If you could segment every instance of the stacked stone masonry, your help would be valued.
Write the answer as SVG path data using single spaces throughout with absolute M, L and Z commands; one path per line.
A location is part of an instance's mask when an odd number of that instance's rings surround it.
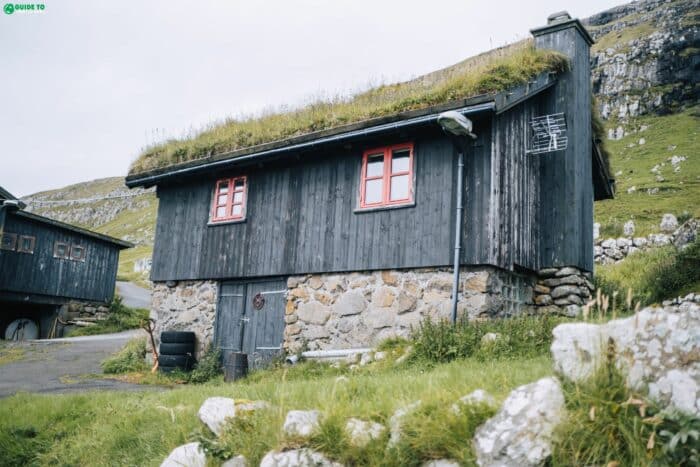
M 451 315 L 451 293 L 453 273 L 446 269 L 419 269 L 403 271 L 390 270 L 360 273 L 293 276 L 288 279 L 288 292 L 285 319 L 284 346 L 287 351 L 294 352 L 302 348 L 312 350 L 354 348 L 372 346 L 389 337 L 405 336 L 424 319 L 449 319 Z M 531 304 L 534 279 L 489 267 L 463 268 L 460 277 L 460 291 L 457 316 L 471 320 L 516 314 Z
M 152 299 L 152 309 L 155 315 L 156 327 L 154 335 L 156 339 L 156 345 L 159 345 L 159 336 L 162 331 L 193 331 L 196 335 L 196 358 L 200 357 L 213 340 L 218 291 L 217 281 L 181 281 L 174 284 L 172 283 L 158 282 L 153 284 Z
M 548 268 L 540 271 L 538 280 L 534 290 L 535 313 L 564 314 L 572 317 L 578 315 L 582 305 L 590 301 L 595 287 L 591 281 L 592 276 L 590 272 L 582 271 L 574 267 L 564 267 L 562 268 Z

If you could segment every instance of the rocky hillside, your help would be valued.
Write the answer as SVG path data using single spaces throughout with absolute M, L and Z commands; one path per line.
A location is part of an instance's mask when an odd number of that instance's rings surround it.
M 658 232 L 663 214 L 671 213 L 682 219 L 700 216 L 700 163 L 697 152 L 699 146 L 700 112 L 698 105 L 700 94 L 700 0 L 679 0 L 673 1 L 650 0 L 626 4 L 595 15 L 584 21 L 596 41 L 591 54 L 593 87 L 599 111 L 606 124 L 608 137 L 607 146 L 612 156 L 611 163 L 617 182 L 616 199 L 597 203 L 595 210 L 596 221 L 601 223 L 601 236 L 622 236 L 624 225 L 631 221 L 638 236 Z
M 612 155 L 612 165 L 617 181 L 617 199 L 596 203 L 596 221 L 601 224 L 600 236 L 621 236 L 625 225 L 631 220 L 638 236 L 658 232 L 663 214 L 672 213 L 680 219 L 700 216 L 700 161 L 699 148 L 700 110 L 698 106 L 700 73 L 700 0 L 649 0 L 626 4 L 595 15 L 583 21 L 596 41 L 591 55 L 593 87 L 598 108 L 608 130 L 608 147 Z M 122 253 L 119 276 L 131 280 L 144 280 L 152 248 L 157 201 L 152 191 L 126 190 L 121 176 L 88 182 L 33 195 L 26 199 L 31 210 L 43 215 L 87 227 L 134 242 L 138 247 Z
M 54 190 L 37 193 L 24 198 L 29 211 L 65 222 L 80 226 L 129 241 L 135 244 L 135 248 L 123 251 L 120 256 L 119 276 L 124 279 L 140 282 L 146 281 L 153 244 L 157 203 L 154 191 L 139 189 L 130 190 L 126 188 L 122 177 L 112 177 L 77 184 Z

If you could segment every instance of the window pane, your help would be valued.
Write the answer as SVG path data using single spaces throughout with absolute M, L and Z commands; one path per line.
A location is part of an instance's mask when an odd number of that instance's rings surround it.
M 238 190 L 243 188 L 245 184 L 245 183 L 244 179 L 236 179 L 234 183 L 234 190 Z
M 382 189 L 383 179 L 376 179 L 374 180 L 369 180 L 366 182 L 365 193 L 365 204 L 372 204 L 377 203 L 382 201 Z
M 377 155 L 372 155 L 368 156 L 367 163 L 367 169 L 366 176 L 369 177 L 381 176 L 383 173 L 384 162 L 383 161 L 384 157 L 382 153 Z
M 219 195 L 218 197 L 217 204 L 220 205 L 224 205 L 227 203 L 228 195 L 224 194 L 225 195 Z
M 218 207 L 216 210 L 216 217 L 218 218 L 225 217 L 226 215 L 226 207 Z
M 219 184 L 219 193 L 222 194 L 228 193 L 228 187 L 229 183 L 228 181 L 224 181 Z
M 241 192 L 235 192 L 234 195 L 233 199 L 233 203 L 241 203 L 243 199 L 243 193 Z
M 241 216 L 242 214 L 242 205 L 234 205 L 233 208 L 233 216 Z
M 392 159 L 392 173 L 405 172 L 409 171 L 409 150 L 400 150 L 398 151 L 394 151 Z
M 405 199 L 409 197 L 409 175 L 401 175 L 399 176 L 395 176 L 391 178 L 391 187 L 390 200 L 393 201 Z

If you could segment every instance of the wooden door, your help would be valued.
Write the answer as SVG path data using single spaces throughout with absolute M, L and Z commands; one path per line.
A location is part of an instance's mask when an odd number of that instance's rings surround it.
M 248 360 L 250 368 L 258 368 L 264 366 L 282 351 L 286 286 L 286 281 L 282 279 L 275 279 L 241 283 L 225 282 L 221 285 L 217 318 L 217 343 L 222 350 L 242 351 L 248 354 Z

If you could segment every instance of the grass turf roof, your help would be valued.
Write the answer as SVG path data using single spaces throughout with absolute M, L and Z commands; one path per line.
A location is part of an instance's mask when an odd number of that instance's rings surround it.
M 131 166 L 129 174 L 132 175 L 275 141 L 365 120 L 428 107 L 454 100 L 501 91 L 526 82 L 541 73 L 547 71 L 560 72 L 568 69 L 569 60 L 558 52 L 534 49 L 532 39 L 528 39 L 469 58 L 452 66 L 403 83 L 379 86 L 346 99 L 340 98 L 328 101 L 319 101 L 295 110 L 264 115 L 256 118 L 232 119 L 211 126 L 192 138 L 170 140 L 147 148 Z

